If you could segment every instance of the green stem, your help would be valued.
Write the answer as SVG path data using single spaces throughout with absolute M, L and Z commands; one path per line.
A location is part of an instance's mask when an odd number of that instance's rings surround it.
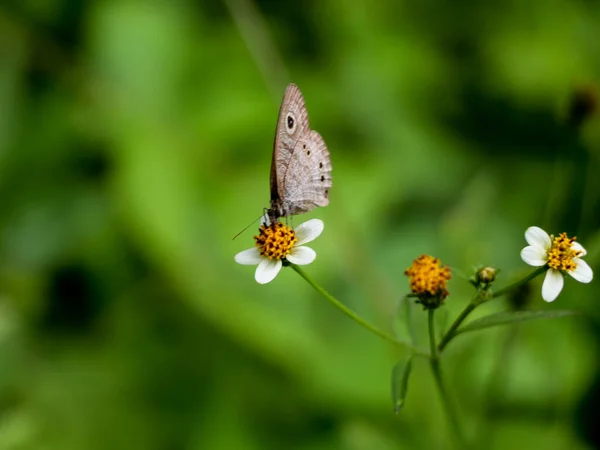
M 476 308 L 477 304 L 475 299 L 472 299 L 471 301 L 454 321 L 448 330 L 444 335 L 441 340 L 438 347 L 438 351 L 441 353 L 446 346 L 454 336 L 458 328 L 471 312 Z M 478 293 L 476 297 L 480 296 Z
M 364 319 L 345 305 L 330 294 L 323 288 L 319 285 L 305 272 L 298 266 L 290 263 L 290 267 L 295 271 L 303 278 L 316 290 L 322 295 L 333 305 L 357 323 L 379 337 L 395 345 L 409 348 L 414 354 L 428 357 L 429 355 L 417 349 L 408 343 L 397 339 L 393 336 L 381 330 L 374 325 Z
M 451 401 L 445 387 L 441 371 L 440 362 L 435 337 L 435 331 L 434 310 L 430 309 L 428 312 L 428 322 L 430 345 L 431 351 L 430 362 L 435 381 L 438 388 L 445 412 L 449 420 L 457 443 L 459 448 L 463 449 L 467 448 L 466 441 L 463 434 L 454 405 Z
M 498 297 L 517 287 L 518 287 L 530 281 L 534 278 L 548 270 L 548 268 L 546 265 L 539 267 L 530 274 L 522 279 L 491 294 L 490 299 Z
M 530 281 L 547 270 L 547 266 L 541 266 L 525 277 L 520 280 L 505 287 L 491 294 L 484 298 L 483 296 L 484 292 L 480 290 L 471 300 L 470 302 L 460 314 L 442 338 L 438 346 L 438 351 L 442 352 L 443 350 L 454 336 L 457 330 L 462 323 L 476 307 L 484 302 L 500 296 Z
M 428 309 L 428 322 L 429 336 L 431 356 L 430 356 L 432 360 L 436 359 L 436 361 L 439 357 L 435 336 L 434 309 Z

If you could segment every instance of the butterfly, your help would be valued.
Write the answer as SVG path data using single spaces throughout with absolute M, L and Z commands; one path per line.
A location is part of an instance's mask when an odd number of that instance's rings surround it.
M 329 191 L 332 186 L 332 179 L 331 175 L 332 167 L 329 152 L 323 139 L 319 133 L 310 129 L 308 117 L 304 99 L 300 90 L 295 84 L 291 83 L 287 86 L 279 112 L 273 150 L 270 177 L 270 207 L 267 212 L 272 224 L 280 218 L 307 212 L 319 206 L 327 206 L 329 202 Z

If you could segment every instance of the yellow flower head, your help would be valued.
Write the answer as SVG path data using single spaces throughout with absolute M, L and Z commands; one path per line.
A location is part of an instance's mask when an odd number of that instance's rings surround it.
M 569 238 L 566 233 L 561 233 L 559 236 L 554 238 L 552 245 L 548 253 L 548 266 L 553 269 L 570 272 L 577 268 L 576 258 L 579 258 L 583 252 L 572 244 L 576 241 L 576 237 Z
M 259 234 L 254 237 L 255 243 L 258 248 L 260 255 L 273 260 L 280 260 L 284 258 L 291 252 L 293 247 L 297 240 L 294 230 L 280 222 L 276 222 L 270 225 L 262 224 L 259 230 Z
M 431 256 L 425 255 L 421 255 L 413 261 L 412 265 L 404 272 L 409 278 L 411 292 L 419 298 L 419 302 L 427 309 L 433 309 L 438 307 L 441 303 L 449 294 L 447 287 L 447 282 L 451 277 L 451 273 L 449 268 L 442 266 L 440 260 Z

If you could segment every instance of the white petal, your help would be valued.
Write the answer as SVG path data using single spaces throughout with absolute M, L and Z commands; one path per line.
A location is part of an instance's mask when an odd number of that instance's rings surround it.
M 569 273 L 574 279 L 580 282 L 584 283 L 588 283 L 592 281 L 593 277 L 593 272 L 589 265 L 584 261 L 578 258 L 573 258 L 573 263 L 574 261 L 577 265 L 575 270 Z
M 324 228 L 324 222 L 318 219 L 312 219 L 299 225 L 295 230 L 296 236 L 298 240 L 295 245 L 301 245 L 310 242 L 318 237 L 322 232 Z
M 573 242 L 571 246 L 572 249 L 580 252 L 580 255 L 578 256 L 582 257 L 586 255 L 587 253 L 583 246 L 577 242 Z
M 293 264 L 300 265 L 304 265 L 312 263 L 316 257 L 316 252 L 312 249 L 308 247 L 300 246 L 301 247 L 295 246 L 292 250 L 290 254 L 287 255 L 286 259 Z
M 547 251 L 535 246 L 529 246 L 524 248 L 521 252 L 521 257 L 524 262 L 532 266 L 543 266 L 547 261 Z
M 274 260 L 266 258 L 263 258 L 257 268 L 255 274 L 255 279 L 258 283 L 263 284 L 268 283 L 273 280 L 282 268 L 282 261 L 278 259 Z
M 257 247 L 254 247 L 243 251 L 235 255 L 235 261 L 240 264 L 245 265 L 255 265 L 260 263 L 262 259 L 259 251 Z
M 549 269 L 546 274 L 543 284 L 542 289 L 542 296 L 545 301 L 550 302 L 554 301 L 561 291 L 564 284 L 564 280 L 562 274 L 558 271 L 554 269 Z
M 549 235 L 542 229 L 538 227 L 534 226 L 528 228 L 525 233 L 525 237 L 527 242 L 530 246 L 537 247 L 547 250 L 551 247 L 551 240 Z

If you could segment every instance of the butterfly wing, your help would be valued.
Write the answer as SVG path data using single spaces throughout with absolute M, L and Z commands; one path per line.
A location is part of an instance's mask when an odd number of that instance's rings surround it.
M 304 99 L 300 90 L 295 84 L 289 84 L 286 89 L 282 102 L 279 113 L 275 137 L 271 166 L 270 181 L 271 207 L 274 208 L 282 202 L 285 197 L 283 183 L 284 178 L 290 163 L 292 156 L 295 151 L 302 136 L 307 137 L 310 132 L 308 117 Z
M 281 178 L 282 192 L 282 209 L 289 215 L 307 212 L 319 206 L 327 206 L 329 202 L 329 190 L 332 186 L 332 179 L 331 175 L 332 167 L 329 152 L 323 139 L 318 132 L 311 130 L 307 136 L 301 137 L 291 155 L 285 172 Z

